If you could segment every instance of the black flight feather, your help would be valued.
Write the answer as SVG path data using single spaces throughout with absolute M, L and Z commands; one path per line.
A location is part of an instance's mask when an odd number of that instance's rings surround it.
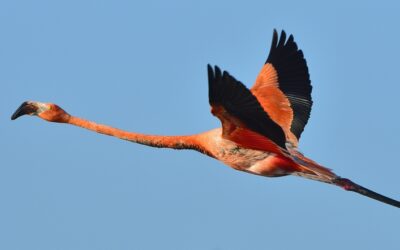
M 295 43 L 292 34 L 286 41 L 286 34 L 283 30 L 278 40 L 278 34 L 276 30 L 274 30 L 270 52 L 266 63 L 271 63 L 277 71 L 279 87 L 288 98 L 294 114 L 293 120 L 291 126 L 292 133 L 299 139 L 310 116 L 311 108 L 313 103 L 311 96 L 312 88 L 307 65 L 302 51 L 298 49 L 297 44 Z

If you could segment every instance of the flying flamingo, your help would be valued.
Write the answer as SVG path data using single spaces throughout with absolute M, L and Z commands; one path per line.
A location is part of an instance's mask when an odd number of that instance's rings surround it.
M 297 46 L 292 35 L 287 38 L 283 30 L 280 35 L 274 30 L 271 48 L 267 59 L 253 86 L 250 90 L 243 84 L 225 71 L 221 72 L 220 68 L 208 65 L 209 99 L 211 107 L 211 113 L 221 121 L 222 127 L 198 134 L 185 136 L 167 136 L 151 135 L 129 132 L 76 117 L 71 115 L 55 104 L 30 101 L 23 102 L 10 119 L 14 120 L 23 115 L 34 115 L 50 122 L 66 123 L 125 140 L 153 147 L 180 149 L 192 149 L 217 159 L 234 169 L 261 176 L 272 177 L 294 175 L 335 185 L 360 194 L 400 208 L 400 202 L 367 189 L 347 179 L 334 174 L 331 170 L 320 165 L 305 156 L 298 151 L 298 142 L 302 132 L 309 119 L 312 103 L 311 93 L 312 89 L 307 65 L 302 52 Z

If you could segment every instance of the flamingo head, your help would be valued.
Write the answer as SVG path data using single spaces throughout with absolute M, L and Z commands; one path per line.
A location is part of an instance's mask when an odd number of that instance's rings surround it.
M 21 116 L 26 115 L 32 115 L 37 116 L 44 120 L 52 122 L 65 123 L 70 119 L 70 115 L 57 105 L 50 103 L 44 103 L 32 101 L 27 101 L 23 103 L 19 107 L 10 118 L 14 120 Z

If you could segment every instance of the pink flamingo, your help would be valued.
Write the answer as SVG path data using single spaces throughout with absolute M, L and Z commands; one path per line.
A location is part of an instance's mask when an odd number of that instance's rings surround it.
M 309 118 L 312 105 L 311 91 L 312 87 L 309 77 L 308 68 L 302 52 L 297 46 L 292 35 L 287 38 L 283 30 L 280 35 L 274 30 L 270 53 L 253 86 L 250 90 L 226 71 L 222 72 L 216 65 L 214 68 L 208 65 L 209 99 L 212 114 L 220 119 L 222 127 L 198 134 L 185 136 L 169 136 L 149 135 L 125 131 L 76 117 L 69 114 L 55 104 L 30 101 L 24 102 L 10 118 L 13 120 L 23 115 L 34 115 L 50 122 L 66 123 L 87 129 L 99 133 L 141 144 L 154 147 L 180 149 L 192 149 L 221 161 L 234 169 L 261 176 L 272 177 L 294 175 L 335 185 L 360 194 L 400 208 L 400 202 L 367 189 L 349 180 L 338 176 L 328 169 L 307 158 L 298 151 L 298 142 L 302 132 Z

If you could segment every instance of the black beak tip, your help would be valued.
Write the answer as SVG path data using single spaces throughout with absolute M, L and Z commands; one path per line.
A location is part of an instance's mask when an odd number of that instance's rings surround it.
M 26 115 L 24 114 L 29 114 L 36 110 L 36 107 L 35 107 L 31 104 L 27 102 L 23 102 L 19 107 L 13 114 L 11 117 L 11 120 L 14 120 L 21 116 Z
M 22 115 L 20 115 L 16 112 L 11 116 L 11 120 L 15 120 L 20 116 Z

